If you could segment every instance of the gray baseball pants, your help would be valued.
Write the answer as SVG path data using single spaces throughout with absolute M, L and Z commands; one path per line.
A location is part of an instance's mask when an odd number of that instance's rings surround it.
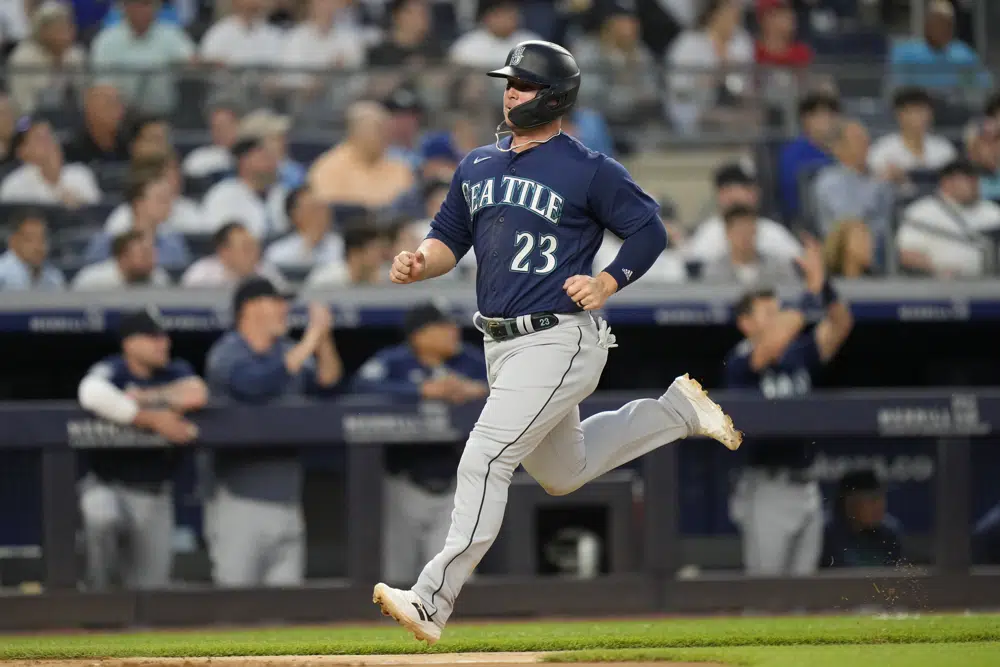
M 599 476 L 658 447 L 690 435 L 697 426 L 694 409 L 673 386 L 661 398 L 634 400 L 616 411 L 597 414 L 581 422 L 578 404 L 595 390 L 607 360 L 610 332 L 601 333 L 593 317 L 587 313 L 559 315 L 559 323 L 553 328 L 501 342 L 484 339 L 490 392 L 482 414 L 470 434 L 459 465 L 451 524 L 443 550 L 426 565 L 413 589 L 425 604 L 435 622 L 442 627 L 449 618 L 462 587 L 494 541 L 501 526 L 512 474 L 520 463 L 550 495 L 565 495 Z

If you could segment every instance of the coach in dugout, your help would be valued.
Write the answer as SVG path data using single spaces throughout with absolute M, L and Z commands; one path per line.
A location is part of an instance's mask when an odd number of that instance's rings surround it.
M 414 581 L 427 561 L 441 550 L 448 534 L 455 490 L 455 478 L 462 444 L 391 445 L 386 452 L 386 475 L 383 488 L 383 578 L 391 582 Z M 379 351 L 361 367 L 352 382 L 352 389 L 359 393 L 386 394 L 412 399 L 439 400 L 458 403 L 484 398 L 488 392 L 485 360 L 481 351 L 462 345 L 460 328 L 446 314 L 431 303 L 412 308 L 403 319 L 406 342 Z
M 301 507 L 302 469 L 296 449 L 231 448 L 215 451 L 213 495 L 205 507 L 205 529 L 216 585 L 231 587 L 294 586 L 303 582 L 305 571 L 305 527 Z M 300 342 L 288 338 L 288 301 L 268 279 L 258 276 L 245 279 L 236 290 L 233 303 L 234 328 L 213 345 L 207 357 L 206 376 L 214 396 L 227 397 L 240 403 L 263 404 L 287 397 L 327 393 L 336 388 L 344 369 L 332 335 L 332 314 L 326 305 L 311 304 L 308 323 Z
M 86 546 L 89 584 L 98 591 L 114 583 L 137 589 L 159 588 L 168 584 L 171 572 L 174 517 L 171 485 L 178 461 L 177 450 L 168 446 L 96 449 L 87 451 L 84 458 L 88 472 L 81 482 L 80 503 Z M 197 435 L 197 427 L 183 416 L 206 405 L 207 388 L 187 361 L 170 358 L 170 340 L 153 312 L 141 311 L 125 315 L 120 323 L 121 353 L 107 358 L 91 368 L 78 387 L 79 402 L 86 410 L 108 421 L 153 432 L 173 444 L 190 443 Z

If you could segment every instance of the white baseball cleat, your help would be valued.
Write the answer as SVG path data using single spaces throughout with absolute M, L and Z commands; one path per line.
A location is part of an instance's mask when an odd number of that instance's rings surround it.
M 417 640 L 427 642 L 427 646 L 433 646 L 441 637 L 441 628 L 431 620 L 421 600 L 413 591 L 396 589 L 390 587 L 383 583 L 379 583 L 374 587 L 373 596 L 373 602 L 379 605 L 383 614 L 391 617 L 408 630 L 413 633 Z
M 721 407 L 710 398 L 699 382 L 686 375 L 675 378 L 674 383 L 693 407 L 698 420 L 699 427 L 696 434 L 712 438 L 721 443 L 729 449 L 735 451 L 740 447 L 744 435 L 735 428 L 731 418 L 725 413 Z

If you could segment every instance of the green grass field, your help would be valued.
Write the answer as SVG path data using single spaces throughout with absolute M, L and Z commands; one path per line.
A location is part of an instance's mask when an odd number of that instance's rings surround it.
M 567 651 L 548 659 L 563 662 L 626 661 L 701 661 L 753 667 L 1000 667 L 1000 615 L 957 615 L 883 619 L 868 616 L 832 617 L 670 619 L 585 622 L 531 622 L 452 625 L 434 649 L 427 649 L 393 624 L 358 627 L 254 629 L 250 630 L 0 636 L 0 659 L 48 659 L 132 657 L 192 657 L 337 654 L 346 655 L 429 652 Z

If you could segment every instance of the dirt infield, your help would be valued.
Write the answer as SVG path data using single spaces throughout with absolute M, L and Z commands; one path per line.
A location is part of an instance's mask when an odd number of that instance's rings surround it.
M 10 661 L 2 663 L 4 667 L 115 667 L 351 667 L 409 666 L 413 665 L 450 667 L 473 665 L 477 667 L 507 667 L 511 665 L 540 664 L 545 654 L 536 652 L 513 652 L 509 653 L 467 653 L 354 656 L 251 656 L 204 658 L 158 658 L 59 660 Z M 717 663 L 662 662 L 648 663 L 635 662 L 621 663 L 602 662 L 598 663 L 572 663 L 573 667 L 704 667 L 727 667 Z

